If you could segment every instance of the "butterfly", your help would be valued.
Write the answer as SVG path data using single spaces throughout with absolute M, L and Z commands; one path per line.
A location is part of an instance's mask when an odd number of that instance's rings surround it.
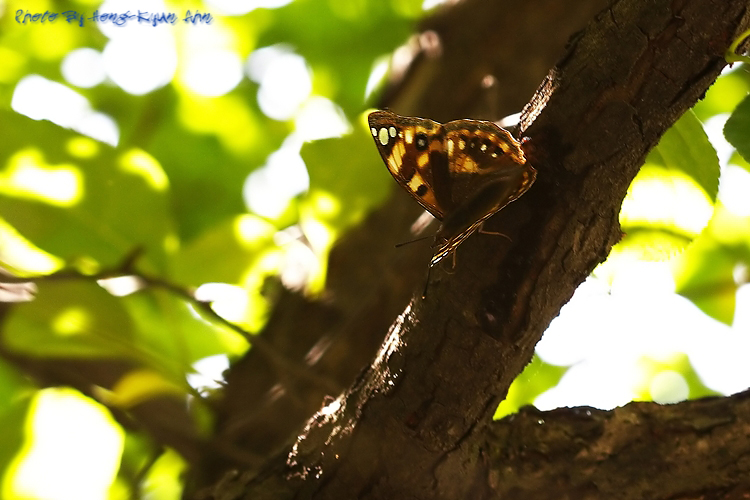
M 491 216 L 522 195 L 530 188 L 536 177 L 536 171 L 526 160 L 521 144 L 506 130 L 492 122 L 465 119 L 452 121 L 442 124 L 429 119 L 401 116 L 389 111 L 375 111 L 368 118 L 371 133 L 384 162 L 397 182 L 432 215 L 442 223 L 432 244 L 436 248 L 430 263 L 431 268 L 450 254 Z

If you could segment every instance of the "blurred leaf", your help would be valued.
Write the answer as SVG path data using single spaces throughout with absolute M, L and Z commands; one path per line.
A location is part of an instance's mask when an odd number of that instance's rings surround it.
M 7 473 L 17 455 L 23 448 L 25 440 L 25 425 L 31 402 L 31 397 L 25 397 L 25 398 L 13 401 L 0 411 L 0 421 L 3 431 L 0 435 L 0 472 L 2 480 L 0 487 L 7 488 L 3 483 L 6 483 L 11 479 Z
M 157 122 L 151 125 L 152 129 L 146 136 L 133 138 L 162 163 L 170 181 L 170 189 L 178 231 L 182 240 L 189 241 L 215 225 L 246 211 L 242 196 L 242 186 L 248 174 L 263 164 L 269 154 L 279 147 L 290 130 L 290 125 L 265 118 L 246 98 L 240 99 L 227 97 L 207 100 L 187 96 L 178 98 L 170 93 L 166 107 Z M 245 82 L 236 91 L 246 92 L 251 83 Z
M 739 166 L 745 170 L 750 174 L 750 163 L 746 160 L 735 150 L 730 158 L 729 163 L 731 165 Z
M 145 252 L 139 263 L 147 264 L 149 269 L 164 269 L 167 261 L 167 242 L 171 234 L 166 179 L 158 164 L 146 153 L 136 150 L 117 151 L 45 121 L 36 122 L 15 113 L 0 112 L 0 133 L 5 138 L 0 145 L 0 164 L 3 168 L 0 186 L 0 216 L 12 225 L 26 238 L 40 248 L 69 262 L 87 261 L 91 264 L 107 267 L 116 265 L 129 253 L 139 248 Z M 88 145 L 85 152 L 80 146 L 82 140 Z M 39 144 L 38 137 L 44 137 L 44 142 Z
M 734 146 L 739 154 L 747 161 L 750 161 L 750 96 L 747 96 L 735 109 L 727 121 L 724 128 L 724 134 L 728 142 Z
M 112 389 L 107 395 L 105 399 L 105 403 L 124 409 L 128 409 L 150 399 L 166 395 L 171 395 L 176 396 L 181 399 L 185 397 L 185 389 L 167 380 L 157 372 L 145 369 L 131 370 L 118 380 Z
M 3 430 L 0 434 L 0 491 L 3 491 L 3 477 L 4 473 L 24 444 L 25 422 L 35 388 L 11 366 L 0 360 L 0 426 Z
M 744 282 L 741 270 L 747 268 L 750 261 L 750 216 L 735 214 L 719 202 L 709 225 L 704 232 L 675 263 L 674 273 L 677 293 L 686 297 L 707 314 L 716 319 L 729 325 L 733 324 L 736 292 L 739 285 Z
M 147 473 L 149 468 L 160 452 L 159 447 L 153 441 L 143 434 L 135 431 L 125 429 L 123 448 L 117 478 L 119 482 L 125 485 L 130 492 L 129 498 L 141 498 L 138 494 L 140 487 L 139 483 Z
M 613 249 L 608 259 L 615 259 L 625 255 L 632 263 L 632 259 L 648 261 L 665 261 L 677 255 L 692 242 L 692 238 L 678 232 L 672 232 L 661 228 L 639 227 L 627 228 L 627 233 L 623 238 Z
M 685 383 L 687 391 L 684 399 L 695 399 L 722 395 L 709 388 L 703 383 L 690 362 L 688 356 L 683 353 L 674 353 L 666 359 L 654 359 L 650 357 L 642 357 L 639 363 L 644 376 L 640 386 L 635 388 L 637 395 L 636 400 L 645 401 L 651 401 L 655 399 L 654 389 L 661 389 L 654 386 L 655 378 L 666 373 L 674 372 L 679 375 Z M 675 381 L 679 384 L 679 379 Z M 675 400 L 669 402 L 679 402 Z M 679 386 L 676 391 L 679 392 Z
M 171 262 L 173 276 L 182 283 L 195 286 L 210 282 L 217 282 L 239 284 L 254 258 L 264 250 L 274 245 L 273 236 L 276 232 L 276 227 L 263 219 L 249 214 L 244 214 L 224 221 L 208 229 L 179 251 Z
M 132 349 L 133 333 L 133 322 L 118 300 L 94 283 L 80 280 L 39 283 L 36 300 L 18 305 L 11 310 L 2 330 L 2 337 L 7 347 L 16 352 L 35 357 L 121 357 L 134 354 Z
M 750 73 L 747 65 L 740 65 L 735 69 L 721 75 L 717 80 L 708 90 L 704 98 L 696 103 L 693 110 L 698 118 L 704 122 L 714 116 L 721 113 L 731 113 L 750 91 Z
M 724 246 L 720 245 L 708 238 L 700 238 L 681 256 L 676 278 L 676 292 L 690 300 L 706 314 L 728 325 L 732 324 L 734 316 L 736 291 L 737 287 L 733 277 L 733 273 L 737 260 L 736 255 Z
M 506 397 L 500 404 L 493 418 L 497 420 L 517 412 L 522 406 L 533 403 L 537 396 L 556 386 L 569 367 L 552 365 L 545 362 L 535 354 L 531 361 L 524 370 L 513 382 Z
M 247 342 L 237 333 L 219 325 L 208 322 L 199 316 L 186 301 L 165 290 L 149 288 L 121 298 L 122 302 L 132 319 L 137 337 L 133 347 L 139 351 L 141 358 L 149 360 L 147 366 L 168 377 L 171 382 L 184 385 L 184 377 L 195 361 L 216 354 L 232 353 L 236 355 L 247 349 Z
M 658 144 L 648 155 L 645 163 L 631 184 L 621 209 L 620 222 L 625 234 L 613 251 L 614 255 L 626 253 L 629 257 L 644 260 L 666 260 L 681 252 L 705 227 L 709 222 L 718 191 L 719 165 L 716 153 L 700 123 L 692 112 L 688 111 L 674 126 L 667 131 Z
M 369 129 L 355 122 L 354 132 L 341 138 L 322 140 L 307 144 L 302 148 L 302 155 L 307 165 L 310 176 L 310 192 L 305 203 L 317 217 L 339 231 L 360 220 L 365 213 L 383 202 L 393 186 L 393 182 L 373 145 Z
M 390 53 L 398 46 L 406 42 L 409 36 L 413 34 L 416 18 L 421 15 L 421 0 L 404 0 L 396 2 L 377 0 L 355 0 L 344 2 L 309 0 L 297 0 L 284 7 L 265 13 L 257 13 L 269 18 L 269 28 L 259 37 L 259 47 L 281 43 L 291 44 L 299 54 L 303 55 L 314 70 L 316 92 L 323 90 L 317 75 L 327 75 L 324 95 L 337 103 L 350 118 L 361 111 L 364 97 L 364 91 L 373 63 L 377 57 Z
M 40 282 L 36 300 L 20 304 L 12 309 L 3 331 L 3 337 L 8 348 L 33 356 L 78 357 L 115 357 L 132 359 L 168 375 L 172 382 L 184 384 L 184 375 L 195 361 L 214 354 L 243 352 L 247 347 L 246 341 L 234 332 L 207 322 L 195 314 L 185 301 L 164 290 L 148 289 L 120 298 L 114 297 L 94 283 L 82 280 Z
M 185 462 L 178 454 L 173 451 L 168 449 L 158 458 L 150 469 L 145 479 L 143 486 L 143 497 L 164 500 L 181 500 L 183 485 L 181 479 L 187 466 Z

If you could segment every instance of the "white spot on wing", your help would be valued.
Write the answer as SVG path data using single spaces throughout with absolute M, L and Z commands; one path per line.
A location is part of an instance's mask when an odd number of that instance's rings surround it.
M 392 126 L 389 129 L 390 138 L 391 137 L 395 137 L 397 133 L 396 127 Z
M 371 132 L 374 137 L 377 136 L 377 131 L 373 126 L 371 129 Z
M 382 146 L 386 146 L 388 143 L 389 139 L 388 130 L 384 127 L 379 130 L 378 137 L 378 139 Z

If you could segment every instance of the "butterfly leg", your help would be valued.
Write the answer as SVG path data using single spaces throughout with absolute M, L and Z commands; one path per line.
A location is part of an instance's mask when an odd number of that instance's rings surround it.
M 452 259 L 452 263 L 450 269 L 445 269 L 446 274 L 454 274 L 456 269 L 457 263 L 457 259 L 455 250 L 451 252 Z
M 503 233 L 492 231 L 488 231 L 484 230 L 484 223 L 482 223 L 478 229 L 478 233 L 483 234 L 501 236 L 505 238 L 510 242 L 512 242 L 512 239 L 507 235 Z

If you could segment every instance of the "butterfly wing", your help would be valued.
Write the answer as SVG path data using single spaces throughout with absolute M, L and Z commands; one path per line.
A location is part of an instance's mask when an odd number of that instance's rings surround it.
M 401 186 L 437 219 L 442 220 L 452 208 L 452 198 L 450 194 L 450 170 L 449 161 L 444 146 L 444 133 L 442 124 L 426 119 L 411 117 L 403 117 L 389 111 L 377 111 L 370 114 L 368 118 L 370 129 L 378 149 L 391 174 Z
M 491 122 L 471 120 L 457 120 L 443 124 L 427 119 L 400 116 L 387 110 L 370 113 L 368 119 L 371 132 L 380 153 L 389 170 L 398 183 L 428 211 L 442 223 L 435 240 L 436 251 L 431 262 L 433 266 L 456 248 L 488 218 L 524 193 L 534 182 L 537 171 L 527 163 L 521 146 L 510 133 Z
M 524 153 L 519 142 L 506 130 L 491 122 L 471 120 L 455 120 L 445 124 L 445 147 L 450 165 L 452 201 L 454 206 L 459 206 L 474 195 L 485 183 L 504 180 L 516 186 L 506 204 L 519 196 L 529 188 L 533 180 L 529 174 L 528 182 L 523 181 L 523 173 L 535 171 L 526 161 Z
M 520 143 L 514 139 L 510 133 L 491 122 L 483 122 L 472 120 L 456 120 L 445 124 L 445 147 L 450 167 L 450 184 L 452 211 L 446 216 L 436 237 L 437 250 L 432 259 L 433 266 L 458 246 L 488 218 L 519 197 L 534 183 L 536 170 L 527 163 Z

